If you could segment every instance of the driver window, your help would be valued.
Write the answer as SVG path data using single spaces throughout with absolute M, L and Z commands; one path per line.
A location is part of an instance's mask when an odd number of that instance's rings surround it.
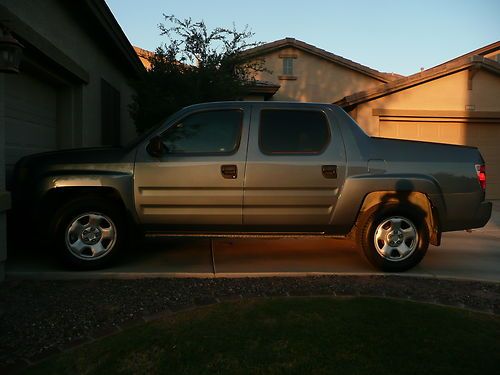
M 164 144 L 167 148 L 168 154 L 231 154 L 237 151 L 240 142 L 243 113 L 241 110 L 216 110 L 210 111 L 200 112 L 190 115 L 178 122 L 166 131 L 161 137 Z

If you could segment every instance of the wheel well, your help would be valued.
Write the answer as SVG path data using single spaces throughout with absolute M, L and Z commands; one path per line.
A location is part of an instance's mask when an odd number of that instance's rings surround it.
M 421 192 L 407 191 L 379 191 L 369 193 L 365 198 L 359 213 L 355 228 L 359 228 L 359 225 L 363 218 L 377 210 L 389 204 L 394 205 L 399 205 L 413 211 L 414 214 L 420 214 L 421 218 L 428 227 L 430 238 L 430 243 L 437 246 L 440 246 L 441 234 L 437 210 L 433 206 L 427 195 Z
M 53 211 L 57 209 L 75 198 L 80 198 L 86 196 L 95 196 L 102 197 L 116 204 L 119 209 L 125 210 L 125 205 L 119 193 L 116 189 L 109 187 L 68 187 L 64 188 L 53 188 L 46 193 L 42 199 L 37 211 L 38 214 L 45 212 L 49 210 Z

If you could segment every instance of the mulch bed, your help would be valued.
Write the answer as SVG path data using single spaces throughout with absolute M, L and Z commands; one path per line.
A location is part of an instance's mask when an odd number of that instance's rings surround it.
M 500 315 L 500 283 L 495 283 L 398 276 L 335 276 L 240 278 L 217 278 L 213 279 L 187 278 L 138 279 L 130 280 L 7 281 L 0 285 L 0 373 L 12 372 L 56 353 L 140 323 L 154 319 L 166 314 L 233 299 L 284 296 L 374 296 L 407 299 L 453 306 Z

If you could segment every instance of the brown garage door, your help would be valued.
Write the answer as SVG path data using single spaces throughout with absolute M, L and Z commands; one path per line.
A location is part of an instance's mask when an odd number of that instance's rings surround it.
M 464 122 L 430 121 L 421 121 L 421 119 L 406 119 L 403 121 L 399 120 L 385 119 L 381 116 L 380 121 L 380 136 L 384 137 L 406 139 L 466 145 L 478 147 L 487 164 L 487 199 L 500 199 L 500 123 Z

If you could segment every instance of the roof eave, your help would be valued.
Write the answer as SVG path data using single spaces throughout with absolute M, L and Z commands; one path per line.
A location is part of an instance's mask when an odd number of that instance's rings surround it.
M 262 95 L 266 98 L 270 98 L 271 97 L 278 91 L 281 86 L 280 85 L 272 84 L 261 85 L 257 84 L 251 84 L 247 86 L 247 94 L 250 95 Z
M 128 63 L 133 72 L 138 76 L 144 74 L 145 69 L 130 42 L 121 28 L 105 1 L 101 0 L 84 0 L 87 6 L 93 14 L 94 14 L 101 25 L 111 38 L 121 53 Z
M 451 64 L 441 65 L 419 73 L 386 84 L 381 87 L 377 87 L 370 90 L 362 91 L 345 97 L 333 103 L 344 108 L 352 108 L 362 103 L 369 101 L 428 82 L 442 77 L 447 76 L 474 66 L 478 68 L 483 68 L 496 74 L 500 74 L 500 64 L 492 60 L 479 56 L 473 56 L 456 60 Z

